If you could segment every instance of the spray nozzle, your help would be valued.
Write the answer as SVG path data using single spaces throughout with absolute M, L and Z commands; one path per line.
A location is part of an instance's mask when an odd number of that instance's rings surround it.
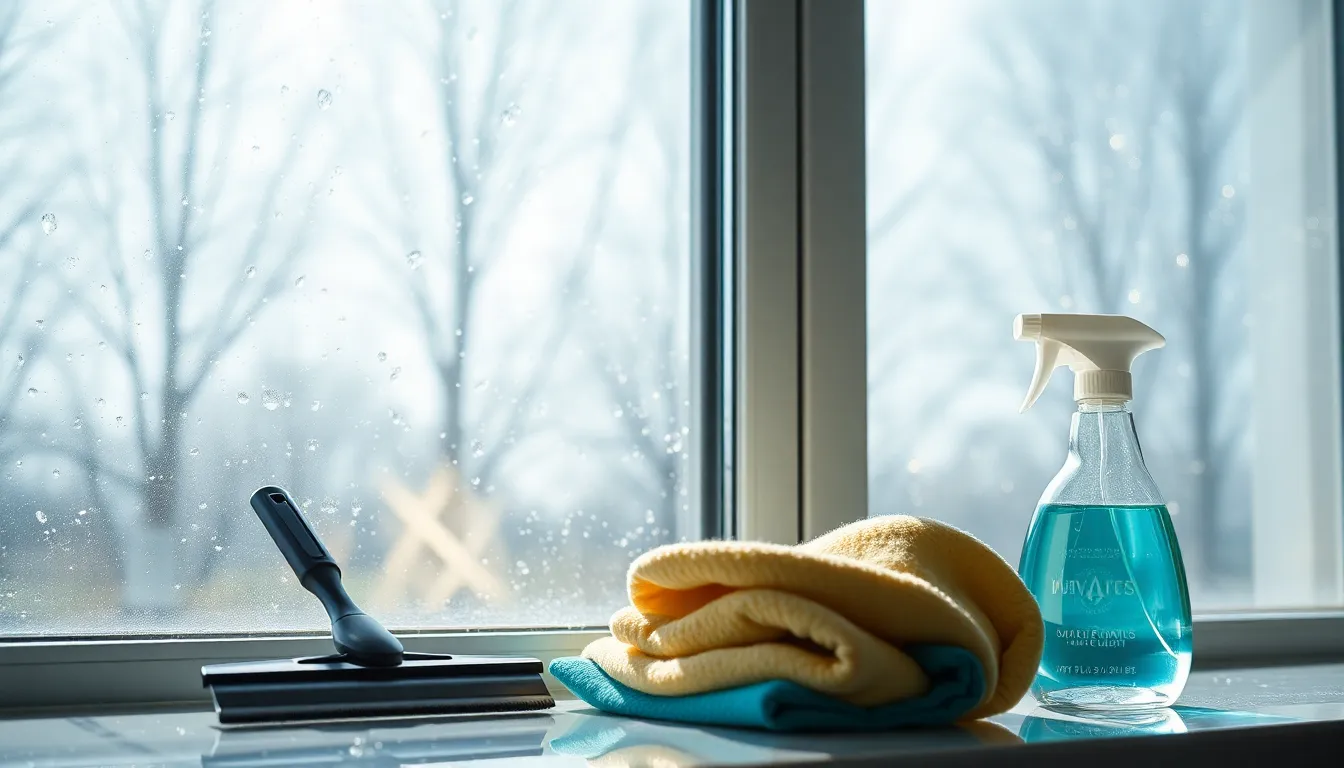
M 1056 368 L 1067 364 L 1075 374 L 1074 400 L 1126 402 L 1132 399 L 1131 363 L 1140 353 L 1165 346 L 1165 338 L 1148 326 L 1130 317 L 1117 315 L 1052 314 L 1021 314 L 1014 320 L 1014 336 L 1016 340 L 1036 342 L 1037 350 L 1035 372 L 1021 411 L 1029 409 L 1044 390 Z

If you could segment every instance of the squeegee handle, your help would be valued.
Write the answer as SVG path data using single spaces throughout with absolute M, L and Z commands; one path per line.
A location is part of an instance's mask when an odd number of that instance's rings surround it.
M 301 583 L 305 582 L 311 571 L 321 566 L 330 566 L 339 578 L 339 567 L 304 518 L 290 496 L 284 489 L 274 486 L 266 486 L 259 489 L 251 496 L 250 504 Z

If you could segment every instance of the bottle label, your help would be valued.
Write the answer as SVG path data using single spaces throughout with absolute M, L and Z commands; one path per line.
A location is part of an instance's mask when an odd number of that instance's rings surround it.
M 1062 572 L 1050 581 L 1051 594 L 1077 598 L 1076 604 L 1084 613 L 1094 614 L 1106 611 L 1115 598 L 1132 597 L 1138 595 L 1138 589 L 1134 582 L 1127 578 L 1118 578 L 1112 569 L 1090 568 L 1070 569 L 1070 574 Z
M 1095 628 L 1068 628 L 1057 626 L 1055 630 L 1055 638 L 1066 645 L 1077 647 L 1112 648 L 1123 648 L 1127 642 L 1137 638 L 1137 634 L 1134 630 Z

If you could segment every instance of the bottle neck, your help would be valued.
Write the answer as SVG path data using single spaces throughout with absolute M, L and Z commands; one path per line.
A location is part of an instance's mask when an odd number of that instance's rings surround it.
M 1057 503 L 1132 505 L 1163 503 L 1162 496 L 1146 467 L 1129 403 L 1120 401 L 1081 401 L 1071 421 L 1068 461 L 1045 495 Z
M 1109 402 L 1081 401 L 1072 419 L 1070 434 L 1070 454 L 1076 454 L 1084 464 L 1096 464 L 1101 471 L 1101 478 L 1104 482 L 1110 470 L 1122 469 L 1128 466 L 1136 466 L 1144 469 L 1141 448 L 1128 402 Z

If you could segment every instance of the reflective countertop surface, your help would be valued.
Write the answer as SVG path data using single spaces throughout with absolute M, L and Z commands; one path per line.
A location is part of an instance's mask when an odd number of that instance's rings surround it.
M 1005 715 L 959 727 L 863 735 L 776 734 L 743 730 L 677 725 L 603 715 L 580 702 L 565 701 L 547 712 L 446 718 L 432 721 L 388 721 L 239 730 L 219 730 L 213 712 L 188 711 L 0 719 L 0 766 L 399 766 L 403 765 L 568 766 L 665 766 L 738 765 L 822 761 L 842 758 L 930 756 L 954 750 L 983 750 L 985 758 L 995 751 L 1040 742 L 1083 742 L 1111 737 L 1147 736 L 1325 720 L 1344 721 L 1344 664 L 1195 673 L 1177 708 L 1139 717 L 1096 719 L 1071 718 L 1041 709 L 1027 700 Z

